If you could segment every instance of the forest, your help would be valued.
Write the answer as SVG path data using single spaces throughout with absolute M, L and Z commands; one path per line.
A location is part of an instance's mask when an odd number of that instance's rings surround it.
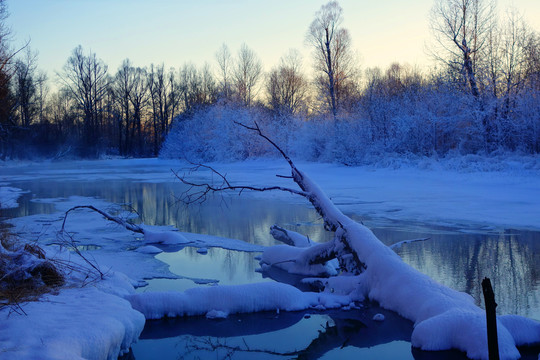
M 72 52 L 59 72 L 52 75 L 39 70 L 38 56 L 30 42 L 18 47 L 6 22 L 9 14 L 6 2 L 1 0 L 0 7 L 0 159 L 52 158 L 96 158 L 102 156 L 143 157 L 184 157 L 195 160 L 234 160 L 273 155 L 266 143 L 247 140 L 242 128 L 235 126 L 233 122 L 257 123 L 290 154 L 300 159 L 358 164 L 385 154 L 443 157 L 449 154 L 489 154 L 505 152 L 537 155 L 540 151 L 540 34 L 525 23 L 517 8 L 501 12 L 491 0 L 436 0 L 430 14 L 430 43 L 425 56 L 431 57 L 433 66 L 426 70 L 409 64 L 394 63 L 387 68 L 363 68 L 352 47 L 350 33 L 342 26 L 343 10 L 336 1 L 323 5 L 306 27 L 305 46 L 313 51 L 308 67 L 298 50 L 291 49 L 266 73 L 259 56 L 245 43 L 235 53 L 225 44 L 214 52 L 216 57 L 203 65 L 187 63 L 173 69 L 159 63 L 136 68 L 127 57 L 117 69 L 109 69 L 99 55 L 79 45 Z

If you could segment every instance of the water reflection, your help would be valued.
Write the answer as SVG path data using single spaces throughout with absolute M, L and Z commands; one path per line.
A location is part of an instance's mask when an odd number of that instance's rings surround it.
M 428 241 L 404 245 L 396 251 L 406 262 L 437 281 L 455 289 L 473 295 L 478 305 L 483 306 L 481 282 L 484 277 L 489 277 L 492 282 L 498 305 L 497 310 L 499 314 L 518 314 L 540 320 L 540 275 L 538 270 L 540 266 L 540 237 L 538 232 L 507 230 L 501 230 L 488 234 L 475 234 L 454 232 L 453 234 L 442 234 L 422 232 L 407 232 L 376 228 L 375 231 L 380 237 L 399 234 L 405 238 L 431 237 Z
M 378 350 L 370 353 L 378 359 L 383 353 L 393 354 L 389 358 L 413 359 L 410 349 L 410 334 L 412 330 L 412 323 L 392 313 L 371 305 L 362 310 L 317 312 L 313 313 L 307 312 L 243 314 L 233 315 L 226 319 L 217 321 L 210 321 L 203 318 L 181 318 L 149 322 L 141 336 L 140 342 L 134 345 L 130 359 L 151 359 L 154 354 L 148 351 L 148 342 L 160 342 L 160 358 L 166 359 L 189 358 L 214 358 L 249 359 L 256 358 L 269 359 L 273 358 L 318 359 L 343 359 L 345 354 L 353 356 L 369 353 L 371 348 Z M 383 322 L 376 322 L 372 320 L 373 315 L 382 311 L 387 319 Z
M 34 182 L 24 181 L 15 186 L 31 191 L 19 200 L 20 206 L 14 209 L 8 209 L 3 213 L 5 217 L 16 217 L 42 213 L 51 213 L 54 209 L 54 205 L 32 201 L 33 199 L 50 198 L 66 198 L 73 195 L 101 198 L 115 204 L 126 204 L 139 214 L 143 223 L 150 225 L 171 225 L 183 231 L 233 238 L 263 245 L 269 245 L 274 243 L 269 234 L 269 227 L 275 223 L 284 224 L 299 229 L 316 241 L 326 241 L 332 236 L 324 231 L 321 226 L 311 226 L 321 224 L 320 217 L 305 204 L 288 204 L 283 202 L 249 198 L 248 196 L 240 197 L 236 195 L 210 197 L 204 204 L 185 207 L 174 198 L 186 188 L 180 183 L 148 183 L 123 180 L 93 181 L 94 182 L 74 181 L 61 182 L 40 180 Z

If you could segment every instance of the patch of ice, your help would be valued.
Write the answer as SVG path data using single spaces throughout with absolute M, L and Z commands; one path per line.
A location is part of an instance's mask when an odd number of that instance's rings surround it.
M 228 317 L 228 313 L 224 311 L 215 310 L 211 310 L 207 312 L 205 316 L 209 319 L 224 319 Z
M 163 252 L 162 250 L 156 247 L 151 245 L 146 245 L 148 246 L 143 246 L 136 249 L 135 251 L 142 253 L 149 254 L 157 254 Z

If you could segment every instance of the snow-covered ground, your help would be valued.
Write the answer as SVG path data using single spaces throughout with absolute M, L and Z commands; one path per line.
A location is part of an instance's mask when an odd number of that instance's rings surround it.
M 20 189 L 7 186 L 3 186 L 0 182 L 0 209 L 14 208 L 18 206 L 17 200 L 24 192 Z
M 94 246 L 97 250 L 87 252 L 91 262 L 99 267 L 107 280 L 77 286 L 75 274 L 70 287 L 43 297 L 41 301 L 21 305 L 24 313 L 13 312 L 10 308 L 0 309 L 0 321 L 6 325 L 0 328 L 0 354 L 8 353 L 11 358 L 27 358 L 37 354 L 45 358 L 116 358 L 119 352 L 125 351 L 141 331 L 144 322 L 132 306 L 151 318 L 167 315 L 200 314 L 209 317 L 223 317 L 229 313 L 272 309 L 293 310 L 311 307 L 328 308 L 350 305 L 351 298 L 343 295 L 302 295 L 301 300 L 295 288 L 280 284 L 258 284 L 242 287 L 243 296 L 233 297 L 230 302 L 217 304 L 210 301 L 205 306 L 193 304 L 194 300 L 234 294 L 239 288 L 208 288 L 169 296 L 158 293 L 136 294 L 133 285 L 142 285 L 147 278 L 179 278 L 153 256 L 160 251 L 154 242 L 175 242 L 204 249 L 215 246 L 244 251 L 263 251 L 262 247 L 233 240 L 175 232 L 164 238 L 156 235 L 170 228 L 151 228 L 144 240 L 117 226 L 110 225 L 97 214 L 81 210 L 70 214 L 66 230 L 75 233 L 80 246 Z M 540 229 L 540 184 L 538 171 L 522 168 L 500 171 L 458 171 L 435 165 L 392 168 L 347 167 L 334 164 L 298 163 L 298 167 L 311 176 L 343 212 L 383 218 L 478 227 L 509 227 L 523 229 Z M 88 181 L 123 179 L 145 182 L 175 182 L 171 169 L 182 171 L 189 166 L 178 161 L 149 159 L 48 163 L 0 164 L 0 203 L 14 207 L 16 198 L 23 192 L 12 190 L 16 183 L 27 180 Z M 75 205 L 92 205 L 104 209 L 112 205 L 100 199 L 71 197 L 67 199 L 37 200 L 54 204 L 58 210 L 51 214 L 34 215 L 11 220 L 19 234 L 40 234 L 41 243 L 58 243 L 55 233 L 59 228 L 65 211 Z M 287 164 L 277 160 L 255 160 L 241 163 L 209 164 L 228 176 L 230 182 L 254 185 L 278 185 L 294 187 L 291 180 L 274 176 L 291 174 Z M 244 193 L 243 196 L 280 199 L 296 203 L 306 203 L 305 199 L 284 193 Z M 189 278 L 197 284 L 213 283 L 211 279 Z M 193 175 L 200 180 L 210 175 L 207 171 Z M 71 316 L 74 306 L 79 309 L 76 316 Z

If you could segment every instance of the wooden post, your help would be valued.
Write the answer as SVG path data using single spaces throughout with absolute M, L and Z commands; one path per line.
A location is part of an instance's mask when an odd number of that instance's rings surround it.
M 491 283 L 489 278 L 485 277 L 482 282 L 482 286 L 485 303 L 486 313 L 487 330 L 488 346 L 489 356 L 489 360 L 500 360 L 499 355 L 498 340 L 497 333 L 496 310 L 497 303 L 496 305 L 494 294 Z

